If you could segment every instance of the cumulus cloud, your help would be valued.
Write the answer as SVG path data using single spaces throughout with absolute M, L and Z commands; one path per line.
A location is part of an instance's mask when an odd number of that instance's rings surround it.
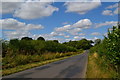
M 101 13 L 104 15 L 113 15 L 112 11 L 110 10 L 105 10 Z
M 22 2 L 2 2 L 2 4 L 1 2 L 2 6 L 0 6 L 0 12 L 1 14 L 14 13 L 14 11 L 20 7 L 21 3 Z
M 83 36 L 84 37 L 77 36 L 74 36 L 73 42 L 74 40 L 78 40 L 86 38 Z
M 2 2 L 23 2 L 27 0 L 25 0 L 2 0 Z
M 105 8 L 108 9 L 117 8 L 118 7 L 118 3 L 117 3 L 113 5 L 111 5 Z
M 65 31 L 69 33 L 72 35 L 80 35 L 78 33 L 82 31 L 80 28 L 75 28 L 73 29 Z
M 87 35 L 85 33 L 81 33 L 77 35 L 82 36 Z
M 19 17 L 23 19 L 32 19 L 39 18 L 52 15 L 54 13 L 52 12 L 58 11 L 58 8 L 55 7 L 51 5 L 53 3 L 47 2 L 27 2 L 23 4 L 22 4 L 20 8 L 19 9 L 15 11 L 14 16 Z
M 93 9 L 96 8 L 102 4 L 98 1 L 99 2 L 93 2 L 97 0 L 93 0 L 89 2 L 67 2 L 63 5 L 65 5 L 67 10 L 65 11 L 68 12 L 74 12 L 80 14 L 84 14 Z
M 95 32 L 91 33 L 91 35 L 99 36 L 101 34 L 98 32 Z
M 70 36 L 68 34 L 67 36 L 63 36 L 66 38 L 70 38 Z
M 32 34 L 31 35 L 30 30 L 37 29 L 41 29 L 45 28 L 41 25 L 28 24 L 21 22 L 18 21 L 14 19 L 10 18 L 8 19 L 4 19 L 0 20 L 0 25 L 2 25 L 2 29 L 6 31 L 3 31 L 4 38 L 5 37 L 6 37 L 10 39 L 13 38 L 20 38 L 24 36 L 31 36 Z
M 58 36 L 58 33 L 54 32 L 49 33 L 53 36 Z
M 8 39 L 19 38 L 19 39 L 23 37 L 29 36 L 33 35 L 28 31 L 18 30 L 14 31 L 3 31 L 3 37 L 7 38 Z
M 105 8 L 106 10 L 105 10 L 101 13 L 104 15 L 114 15 L 119 14 L 118 10 L 119 12 L 120 10 L 119 11 L 120 7 L 119 8 L 118 3 L 117 3 L 113 5 L 111 5 Z M 110 9 L 112 10 L 107 10 L 109 9 Z
M 116 21 L 107 21 L 103 23 L 97 23 L 95 24 L 95 28 L 98 28 L 104 26 L 113 26 L 117 25 L 118 22 Z
M 45 28 L 41 25 L 28 24 L 21 22 L 18 21 L 12 18 L 7 18 L 9 19 L 4 19 L 0 20 L 0 24 L 3 26 L 2 29 L 13 30 L 27 30 L 37 29 L 41 29 Z
M 73 23 L 73 27 L 82 28 L 89 28 L 92 24 L 92 22 L 88 19 L 84 19 L 80 20 L 74 24 Z
M 78 40 L 84 37 L 80 37 L 81 36 L 87 35 L 85 33 L 81 33 L 83 29 L 91 28 L 89 27 L 93 24 L 92 23 L 89 19 L 83 19 L 81 20 L 80 20 L 73 24 L 69 25 L 63 25 L 65 26 L 55 28 L 54 31 L 49 34 L 43 34 L 44 37 L 49 40 L 50 39 L 52 38 L 53 39 L 52 37 L 59 37 L 60 36 L 64 38 L 68 38 L 67 39 L 71 37 L 72 36 L 74 36 L 74 40 L 75 40 L 79 39 Z M 76 37 L 78 37 L 79 35 L 79 38 Z
M 113 13 L 116 14 L 120 14 L 120 8 L 116 8 Z
M 65 36 L 65 34 L 64 33 L 56 32 L 51 32 L 50 35 L 53 36 Z
M 79 36 L 75 36 L 74 39 L 80 39 L 80 37 Z
M 72 35 L 83 35 L 85 34 L 80 34 L 78 33 L 82 31 L 82 29 L 86 29 L 91 28 L 89 27 L 93 24 L 92 23 L 89 19 L 83 19 L 81 20 L 80 20 L 75 23 L 70 25 L 66 25 L 62 27 L 59 27 L 55 28 L 55 32 L 66 32 Z
M 31 19 L 40 18 L 52 15 L 54 12 L 60 10 L 56 7 L 52 6 L 52 2 L 31 2 L 28 1 L 24 2 L 3 2 L 1 7 L 0 8 L 1 8 L 0 11 L 1 14 L 11 13 L 16 17 L 18 17 L 24 19 Z
M 55 28 L 55 31 L 64 31 L 68 30 L 72 28 L 71 25 L 66 25 L 62 27 Z

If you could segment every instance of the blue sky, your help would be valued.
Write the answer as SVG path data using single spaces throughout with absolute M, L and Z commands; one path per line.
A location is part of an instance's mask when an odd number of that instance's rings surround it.
M 2 26 L 3 34 L 2 38 L 5 39 L 19 38 L 27 36 L 36 39 L 40 36 L 42 36 L 47 40 L 52 40 L 57 39 L 62 42 L 72 40 L 79 40 L 83 38 L 94 40 L 98 38 L 102 39 L 104 34 L 105 36 L 107 32 L 107 29 L 112 27 L 112 26 L 117 24 L 118 19 L 118 15 L 117 10 L 118 9 L 117 4 L 118 6 L 117 2 L 99 2 L 83 3 L 79 2 L 75 3 L 75 2 L 70 3 L 64 2 L 44 3 L 37 2 L 37 4 L 32 2 L 20 3 L 21 2 L 17 3 L 3 3 L 2 10 L 1 15 L 2 13 L 2 18 L 0 21 L 1 23 L 2 21 Z

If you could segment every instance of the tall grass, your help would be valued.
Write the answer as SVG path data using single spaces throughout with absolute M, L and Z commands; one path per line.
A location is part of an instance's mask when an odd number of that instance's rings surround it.
M 50 63 L 56 61 L 64 59 L 78 54 L 82 53 L 83 51 L 79 52 L 75 52 L 61 53 L 48 53 L 41 55 L 18 55 L 13 58 L 8 57 L 4 57 L 3 60 L 3 65 L 2 63 L 3 67 L 1 68 L 3 68 L 2 72 L 2 76 L 8 75 L 14 73 L 22 71 L 28 69 L 39 66 Z
M 19 54 L 13 57 L 7 56 L 2 59 L 3 61 L 2 65 L 2 69 L 14 68 L 15 67 L 19 65 L 24 65 L 29 63 L 40 62 L 53 59 L 62 57 L 69 56 L 77 54 L 79 54 L 79 52 L 69 52 L 67 53 L 48 53 L 40 55 L 27 55 Z
M 86 77 L 89 78 L 116 78 L 117 74 L 115 70 L 110 66 L 109 66 L 105 60 L 105 57 L 101 57 L 97 54 L 99 53 L 91 53 L 93 54 L 89 54 L 89 58 L 88 62 L 87 73 Z

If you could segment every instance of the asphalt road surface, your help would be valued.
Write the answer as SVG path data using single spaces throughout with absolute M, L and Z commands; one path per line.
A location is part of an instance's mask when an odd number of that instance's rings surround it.
M 75 56 L 62 60 L 51 63 L 38 67 L 30 69 L 20 72 L 13 74 L 3 77 L 4 78 L 85 78 L 86 71 L 88 58 L 88 50 L 86 51 L 82 54 Z

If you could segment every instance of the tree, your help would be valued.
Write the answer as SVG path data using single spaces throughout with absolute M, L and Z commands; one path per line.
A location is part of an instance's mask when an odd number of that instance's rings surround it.
M 37 40 L 41 40 L 44 41 L 46 40 L 42 37 L 38 37 Z
M 59 41 L 57 40 L 53 40 L 53 42 L 59 43 Z
M 101 43 L 101 39 L 97 39 L 93 42 L 95 42 L 95 45 L 97 45 Z
M 33 39 L 28 37 L 24 37 L 20 40 L 33 40 Z
M 17 39 L 11 39 L 10 42 L 10 47 L 13 48 L 19 48 L 19 40 Z
M 78 41 L 70 41 L 62 44 L 66 44 L 65 45 L 73 47 L 77 49 L 84 49 L 85 50 L 91 48 L 89 47 L 93 47 L 92 46 L 93 41 L 92 40 L 82 39 Z

